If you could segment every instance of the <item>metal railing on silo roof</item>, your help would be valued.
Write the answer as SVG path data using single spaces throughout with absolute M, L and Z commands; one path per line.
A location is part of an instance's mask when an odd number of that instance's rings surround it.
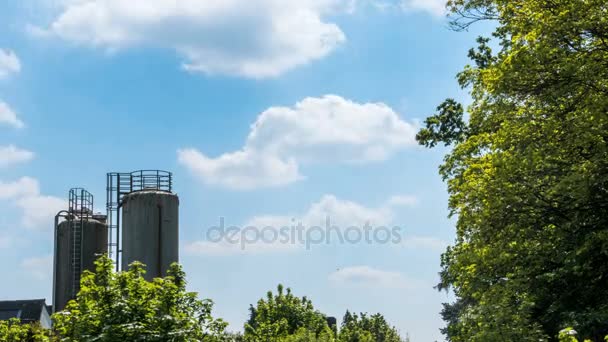
M 120 228 L 121 224 L 120 213 L 120 209 L 124 196 L 137 191 L 152 190 L 172 192 L 172 173 L 167 171 L 159 170 L 140 170 L 127 173 L 112 172 L 107 174 L 107 218 L 109 235 L 108 246 L 109 257 L 113 258 L 116 264 L 116 270 L 119 270 L 121 249 L 120 248 Z
M 82 188 L 72 188 L 69 192 L 69 212 L 80 215 L 91 215 L 93 210 L 94 199 L 93 195 L 86 190 Z
M 172 191 L 172 175 L 170 172 L 158 170 L 141 170 L 139 171 L 131 172 L 131 192 L 136 191 L 147 190 Z

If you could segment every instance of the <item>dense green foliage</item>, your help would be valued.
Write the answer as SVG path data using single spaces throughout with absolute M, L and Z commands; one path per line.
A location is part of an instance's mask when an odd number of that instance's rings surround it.
M 602 342 L 608 331 L 608 187 L 608 3 L 604 0 L 453 0 L 448 4 L 453 14 L 453 28 L 463 29 L 480 20 L 493 20 L 496 26 L 492 39 L 478 38 L 478 47 L 468 53 L 474 64 L 465 68 L 458 76 L 459 85 L 471 91 L 472 103 L 467 109 L 468 121 L 462 107 L 453 100 L 448 100 L 438 108 L 438 113 L 427 120 L 418 137 L 419 143 L 431 147 L 441 142 L 454 146 L 439 171 L 448 184 L 451 213 L 457 216 L 457 241 L 443 254 L 440 289 L 452 289 L 457 297 L 456 303 L 446 304 L 443 315 L 448 324 L 444 332 L 451 341 L 557 341 L 560 329 L 573 325 L 581 338 Z
M 336 340 L 334 334 L 329 330 L 324 330 L 319 335 L 310 330 L 305 328 L 300 328 L 293 334 L 285 337 L 273 339 L 273 338 L 268 339 L 268 341 L 293 342 L 335 342 Z M 255 341 L 260 341 L 259 339 Z
M 41 329 L 39 325 L 21 324 L 19 320 L 0 321 L 0 342 L 28 341 L 32 342 L 71 341 L 75 342 L 96 341 L 161 341 L 177 342 L 181 341 L 236 342 L 248 341 L 297 342 L 397 342 L 401 340 L 396 330 L 388 324 L 381 314 L 356 316 L 347 312 L 339 335 L 335 326 L 329 327 L 325 315 L 316 310 L 309 299 L 294 296 L 290 289 L 285 290 L 280 284 L 276 295 L 270 292 L 254 306 L 250 306 L 250 317 L 245 326 L 245 335 L 226 332 L 227 323 L 212 317 L 211 312 L 213 304 L 210 300 L 198 300 L 196 294 L 186 291 L 185 275 L 178 264 L 172 265 L 167 277 L 155 279 L 151 282 L 144 280 L 145 269 L 141 263 L 133 263 L 127 271 L 115 273 L 113 261 L 103 255 L 96 263 L 96 273 L 85 272 L 81 280 L 81 288 L 76 299 L 69 302 L 65 310 L 52 316 L 54 323 L 52 331 Z
M 220 341 L 227 324 L 210 316 L 213 304 L 210 300 L 198 300 L 196 293 L 186 292 L 185 275 L 179 265 L 173 263 L 166 278 L 158 278 L 150 283 L 143 278 L 145 271 L 141 263 L 133 263 L 128 270 L 120 273 L 113 272 L 114 265 L 111 259 L 103 255 L 96 263 L 96 273 L 85 272 L 81 281 L 81 289 L 75 301 L 71 301 L 65 310 L 54 315 L 54 332 L 63 341 Z
M 17 341 L 40 342 L 50 342 L 50 332 L 42 328 L 37 324 L 21 324 L 20 319 L 10 319 L 12 320 L 0 321 L 0 342 L 13 342 Z
M 376 341 L 391 342 L 401 342 L 402 340 L 396 329 L 388 324 L 383 316 L 379 314 L 375 314 L 370 316 L 363 313 L 361 315 L 353 314 L 347 311 L 343 319 L 340 331 L 339 338 L 339 342 L 372 342 Z
M 363 313 L 359 315 L 346 312 L 339 332 L 328 326 L 326 316 L 315 309 L 311 301 L 307 297 L 300 298 L 293 295 L 290 289 L 284 290 L 283 286 L 279 284 L 276 295 L 269 291 L 266 297 L 259 300 L 256 306 L 250 306 L 250 317 L 245 326 L 245 333 L 244 337 L 246 341 L 312 342 L 399 342 L 403 341 L 394 327 L 390 326 L 381 314 L 368 315 Z
M 580 342 L 580 341 L 576 336 L 578 333 L 573 328 L 569 327 L 560 331 L 558 335 L 559 342 Z M 588 338 L 581 342 L 587 342 L 591 341 Z M 604 340 L 608 342 L 608 336 L 606 336 Z
M 287 337 L 294 334 L 305 335 L 311 334 L 317 337 L 324 335 L 334 335 L 328 326 L 326 320 L 326 316 L 315 310 L 310 300 L 305 297 L 301 298 L 294 296 L 289 288 L 285 291 L 282 285 L 279 285 L 275 296 L 270 290 L 266 297 L 259 300 L 256 306 L 250 306 L 250 317 L 248 321 L 245 325 L 245 339 L 252 341 L 262 341 L 279 339 Z

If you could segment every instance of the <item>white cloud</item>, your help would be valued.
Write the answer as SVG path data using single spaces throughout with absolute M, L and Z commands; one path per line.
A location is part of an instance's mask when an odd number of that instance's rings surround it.
M 341 287 L 348 286 L 378 289 L 379 288 L 402 289 L 412 288 L 418 286 L 417 282 L 409 279 L 399 272 L 379 270 L 368 266 L 352 266 L 344 268 L 338 270 L 329 275 L 329 280 L 332 285 Z
M 239 243 L 230 243 L 225 240 L 214 242 L 202 240 L 189 243 L 185 246 L 185 252 L 190 255 L 197 256 L 210 256 L 215 257 L 241 255 L 255 255 L 282 252 L 292 252 L 298 250 L 297 246 L 288 244 L 274 243 L 266 243 L 260 242 L 248 244 L 244 247 Z
M 305 227 L 320 226 L 325 227 L 327 218 L 330 218 L 331 225 L 337 226 L 344 229 L 350 226 L 355 226 L 362 227 L 367 223 L 373 226 L 389 225 L 393 220 L 394 216 L 393 211 L 385 205 L 375 208 L 371 208 L 355 202 L 340 199 L 333 195 L 324 195 L 320 200 L 312 204 L 304 214 L 289 216 L 285 215 L 279 216 L 274 215 L 258 216 L 252 218 L 243 226 L 252 226 L 261 228 L 267 226 L 280 227 L 293 225 L 294 217 L 296 223 L 301 222 Z
M 203 240 L 190 242 L 184 248 L 187 254 L 197 256 L 217 256 L 250 255 L 291 252 L 304 250 L 307 242 L 298 240 L 298 232 L 293 228 L 301 224 L 304 240 L 310 231 L 312 238 L 318 239 L 318 232 L 310 227 L 321 227 L 324 231 L 329 221 L 329 225 L 343 234 L 350 227 L 357 227 L 363 230 L 367 227 L 374 229 L 383 226 L 390 228 L 395 225 L 396 209 L 415 206 L 418 202 L 416 197 L 407 195 L 393 196 L 378 207 L 368 207 L 352 201 L 340 199 L 333 195 L 324 195 L 318 201 L 311 204 L 307 210 L 299 214 L 287 215 L 260 215 L 249 218 L 241 225 L 235 225 L 226 221 L 223 226 L 224 230 L 235 226 L 238 230 L 237 235 L 231 236 L 232 242 L 228 241 L 224 238 L 218 241 Z M 399 241 L 389 240 L 396 247 L 417 250 L 424 250 L 436 252 L 443 252 L 448 245 L 444 240 L 430 236 L 403 235 L 403 227 L 399 227 Z M 264 232 L 265 227 L 272 227 L 274 231 L 278 231 L 279 235 L 272 238 L 268 231 Z M 289 227 L 287 241 L 282 241 L 284 236 L 280 232 L 282 227 Z M 339 240 L 334 229 L 329 240 L 336 244 Z M 262 239 L 262 234 L 266 234 L 266 240 Z M 368 243 L 362 239 L 360 243 Z M 212 239 L 217 237 L 214 232 Z M 248 230 L 250 226 L 254 230 Z M 313 246 L 319 242 L 310 244 Z
M 24 259 L 21 263 L 21 267 L 31 276 L 39 280 L 47 280 L 52 278 L 53 260 L 53 256 L 51 255 L 40 257 L 33 257 Z
M 33 159 L 34 153 L 30 151 L 18 148 L 12 144 L 7 146 L 0 146 L 0 168 L 11 166 L 20 163 L 27 162 Z
M 330 230 L 330 241 L 336 243 L 341 239 L 336 235 L 338 230 L 342 235 L 341 240 L 347 242 L 344 233 L 349 227 L 357 227 L 364 235 L 366 227 L 373 229 L 382 226 L 388 226 L 393 223 L 395 214 L 393 205 L 388 201 L 377 207 L 368 207 L 355 202 L 340 199 L 333 195 L 324 195 L 320 200 L 312 204 L 305 212 L 294 215 L 263 215 L 255 216 L 247 220 L 240 226 L 236 226 L 239 230 L 238 234 L 230 237 L 231 242 L 224 238 L 218 242 L 207 240 L 195 241 L 187 244 L 185 248 L 187 253 L 192 255 L 213 256 L 272 253 L 302 250 L 306 246 L 306 242 L 299 241 L 298 232 L 293 227 L 301 224 L 303 237 L 309 236 L 314 239 L 319 239 L 318 231 L 311 227 L 320 227 L 325 231 L 329 222 Z M 272 227 L 279 235 L 272 237 L 271 233 L 264 230 L 268 227 Z M 223 224 L 226 232 L 233 225 L 228 222 Z M 280 234 L 283 227 L 291 227 L 285 235 Z M 262 234 L 266 234 L 266 240 L 262 239 Z M 217 238 L 214 231 L 212 239 Z M 324 239 L 323 243 L 328 240 Z
M 22 128 L 26 125 L 18 117 L 16 113 L 4 102 L 0 100 L 0 124 L 6 124 L 12 126 L 16 128 Z
M 326 162 L 359 163 L 384 160 L 397 151 L 410 146 L 415 146 L 416 126 L 401 119 L 397 113 L 383 103 L 370 103 L 360 104 L 335 95 L 327 95 L 320 98 L 306 98 L 292 107 L 272 107 L 261 113 L 251 128 L 243 149 L 227 153 L 215 158 L 211 158 L 192 148 L 178 150 L 178 161 L 208 184 L 243 190 L 289 184 L 303 178 L 299 170 L 300 164 Z
M 16 181 L 8 183 L 0 182 L 0 200 L 11 200 L 15 206 L 21 209 L 22 213 L 22 223 L 25 228 L 36 230 L 43 230 L 52 226 L 53 218 L 56 213 L 67 206 L 66 201 L 57 197 L 41 195 L 38 180 L 27 177 L 23 177 Z
M 34 196 L 22 197 L 16 201 L 17 206 L 22 210 L 23 214 L 22 219 L 22 223 L 26 228 L 40 230 L 50 230 L 53 226 L 53 218 L 60 210 L 65 209 L 67 204 L 65 200 L 51 196 L 38 195 Z
M 185 70 L 214 74 L 228 74 L 255 78 L 274 77 L 294 68 L 325 56 L 346 40 L 345 35 L 339 27 L 326 19 L 331 14 L 349 11 L 352 0 L 300 0 L 296 1 L 274 0 L 183 0 L 179 1 L 159 0 L 84 0 L 80 1 L 63 1 L 60 13 L 47 28 L 32 28 L 36 32 L 52 35 L 80 44 L 112 50 L 118 50 L 135 46 L 159 47 L 172 49 L 184 58 L 183 66 Z
M 0 181 L 0 200 L 13 199 L 24 197 L 38 196 L 39 192 L 39 186 L 38 181 L 34 179 L 29 177 L 23 177 L 18 180 L 13 182 L 7 183 Z
M 407 12 L 422 12 L 437 17 L 445 16 L 447 12 L 446 8 L 447 0 L 360 0 L 361 3 L 365 3 L 371 5 L 371 7 L 381 12 L 393 11 L 397 11 L 401 10 Z
M 8 50 L 0 49 L 0 80 L 9 76 L 9 75 L 19 73 L 21 69 L 21 64 L 19 59 L 16 54 L 12 51 Z
M 410 11 L 423 11 L 431 14 L 437 16 L 443 16 L 447 14 L 446 3 L 447 5 L 447 0 L 401 0 L 401 6 L 403 10 Z
M 219 185 L 230 188 L 243 190 L 264 187 L 273 187 L 285 185 L 304 178 L 299 174 L 298 165 L 293 158 L 285 161 L 276 156 L 266 154 L 249 149 L 225 154 L 217 158 L 210 158 L 193 148 L 178 150 L 178 161 L 185 166 L 195 175 L 208 184 Z

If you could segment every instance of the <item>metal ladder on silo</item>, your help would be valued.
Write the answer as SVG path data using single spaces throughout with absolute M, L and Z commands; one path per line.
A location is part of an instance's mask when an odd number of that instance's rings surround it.
M 72 251 L 71 255 L 72 275 L 73 276 L 72 283 L 72 294 L 75 298 L 79 291 L 80 287 L 80 283 L 82 268 L 82 235 L 83 223 L 82 219 L 78 218 L 71 220 L 70 224 L 72 231 Z
M 119 270 L 120 254 L 120 207 L 124 196 L 132 192 L 134 188 L 133 179 L 130 173 L 107 173 L 107 203 L 106 207 L 107 211 L 107 218 L 109 234 L 108 245 L 108 256 L 113 259 L 115 263 L 115 268 L 117 272 Z
M 88 216 L 93 213 L 94 203 L 94 199 L 92 195 L 83 188 L 71 188 L 69 194 L 69 214 L 67 219 L 69 226 L 69 233 L 71 236 L 71 244 L 69 248 L 70 267 L 72 272 L 71 277 L 71 294 L 74 299 L 80 290 L 80 284 L 81 274 L 83 270 L 82 263 L 82 254 L 83 234 L 84 224 Z

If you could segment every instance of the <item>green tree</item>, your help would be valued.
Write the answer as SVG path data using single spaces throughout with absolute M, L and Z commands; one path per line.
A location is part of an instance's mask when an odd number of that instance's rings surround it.
M 280 342 L 335 342 L 335 336 L 331 330 L 324 329 L 321 333 L 317 334 L 309 329 L 303 328 L 299 328 L 294 334 L 280 339 Z
M 18 341 L 31 342 L 47 342 L 51 341 L 50 336 L 50 331 L 41 328 L 39 324 L 22 324 L 19 319 L 12 319 L 8 320 L 0 320 L 0 342 L 14 342 Z
M 448 100 L 438 108 L 438 113 L 428 119 L 417 137 L 422 145 L 432 147 L 441 142 L 453 147 L 440 168 L 440 174 L 447 181 L 451 214 L 457 216 L 457 240 L 443 255 L 440 289 L 452 289 L 458 300 L 445 306 L 443 315 L 448 325 L 444 331 L 450 341 L 556 341 L 560 330 L 567 326 L 574 326 L 581 338 L 600 342 L 608 331 L 608 235 L 608 3 L 604 0 L 452 0 L 447 3 L 452 13 L 452 28 L 464 30 L 477 21 L 492 20 L 496 26 L 491 39 L 478 38 L 478 47 L 468 53 L 473 62 L 457 75 L 460 85 L 471 92 L 472 102 L 465 111 L 456 101 Z
M 380 314 L 369 315 L 362 313 L 359 315 L 351 313 L 347 310 L 342 322 L 338 340 L 341 342 L 403 342 L 398 332 L 394 327 L 390 326 L 383 316 Z
M 301 339 L 294 339 L 293 335 L 298 334 L 302 339 L 311 334 L 316 338 L 322 336 L 331 336 L 333 334 L 326 321 L 326 316 L 314 309 L 312 302 L 305 297 L 300 298 L 292 294 L 291 289 L 287 288 L 285 291 L 282 285 L 278 285 L 277 291 L 276 295 L 269 291 L 265 299 L 263 298 L 258 301 L 257 306 L 250 305 L 250 317 L 248 321 L 245 325 L 245 339 L 251 341 L 277 341 L 282 339 L 293 338 L 288 341 L 301 341 Z
M 65 310 L 53 315 L 54 325 L 53 329 L 61 341 L 184 341 L 219 341 L 223 339 L 226 323 L 219 319 L 214 319 L 211 314 L 213 304 L 211 300 L 198 300 L 196 293 L 186 291 L 185 274 L 178 264 L 173 264 L 165 278 L 157 278 L 151 283 L 142 278 L 146 271 L 141 263 L 133 263 L 127 271 L 117 273 L 113 272 L 114 264 L 107 256 L 102 256 L 96 263 L 96 273 L 84 272 L 81 282 L 81 289 L 76 300 L 70 301 Z

